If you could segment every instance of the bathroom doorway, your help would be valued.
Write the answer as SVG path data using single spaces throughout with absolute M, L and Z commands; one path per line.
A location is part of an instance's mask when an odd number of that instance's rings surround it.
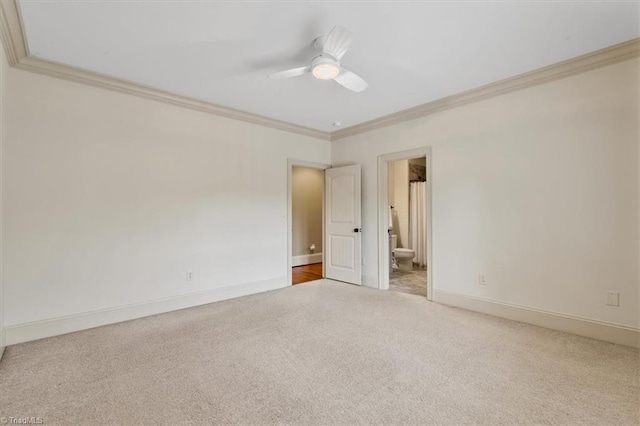
M 431 299 L 431 264 L 430 161 L 428 148 L 379 156 L 379 219 L 380 225 L 379 246 L 380 271 L 379 288 L 411 294 Z
M 324 240 L 324 204 L 325 166 L 310 163 L 289 161 L 289 185 L 290 203 L 289 207 L 290 221 L 289 267 L 290 283 L 296 285 L 324 278 L 323 252 Z

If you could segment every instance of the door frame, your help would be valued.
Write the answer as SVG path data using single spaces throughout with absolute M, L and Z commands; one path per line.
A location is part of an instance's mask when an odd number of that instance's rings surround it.
M 293 215 L 292 206 L 292 172 L 294 166 L 304 167 L 325 170 L 332 167 L 331 165 L 288 158 L 287 161 L 287 269 L 288 285 L 292 285 L 292 244 L 293 224 L 292 219 Z M 322 276 L 325 277 L 325 234 L 324 230 L 325 226 L 325 193 L 326 189 L 324 183 L 324 177 L 323 179 L 322 212 L 322 265 Z
M 389 163 L 398 160 L 406 160 L 419 157 L 426 157 L 426 190 L 425 205 L 426 223 L 427 285 L 427 300 L 433 300 L 433 269 L 432 242 L 432 169 L 431 146 L 426 146 L 420 148 L 402 151 L 378 156 L 378 289 L 383 290 L 389 290 L 389 241 L 388 226 L 389 222 L 388 213 L 388 175 Z

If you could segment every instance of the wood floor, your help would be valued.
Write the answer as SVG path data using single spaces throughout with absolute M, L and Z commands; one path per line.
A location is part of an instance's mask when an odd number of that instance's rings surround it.
M 314 264 L 306 265 L 291 268 L 293 272 L 292 277 L 292 284 L 294 285 L 316 280 L 322 279 L 322 263 L 318 263 Z

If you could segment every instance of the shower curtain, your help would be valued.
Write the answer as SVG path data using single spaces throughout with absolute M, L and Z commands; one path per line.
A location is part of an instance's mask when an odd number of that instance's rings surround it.
M 422 267 L 426 266 L 426 212 L 425 208 L 426 192 L 426 182 L 410 182 L 410 212 L 409 210 L 410 227 L 409 231 L 410 237 L 410 248 L 415 251 L 414 263 L 418 263 Z

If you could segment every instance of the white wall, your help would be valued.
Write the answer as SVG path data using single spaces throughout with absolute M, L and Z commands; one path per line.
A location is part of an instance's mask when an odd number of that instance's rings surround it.
M 433 283 L 436 289 L 585 318 L 635 327 L 640 325 L 638 299 L 639 225 L 638 132 L 638 60 L 632 60 L 549 83 L 333 142 L 332 152 L 333 164 L 361 163 L 363 172 L 363 254 L 368 262 L 363 266 L 364 282 L 377 283 L 377 159 L 379 155 L 430 145 L 432 149 L 433 243 Z M 619 291 L 621 300 L 619 308 L 604 305 L 607 290 Z M 488 286 L 478 286 L 478 274 L 486 274 Z
M 5 229 L 4 249 L 5 317 L 5 325 L 13 329 L 20 324 L 124 306 L 252 282 L 268 282 L 287 286 L 287 158 L 326 163 L 330 161 L 330 142 L 307 137 L 70 82 L 10 69 L 4 166 Z M 194 273 L 193 281 L 185 280 L 188 269 Z
M 292 171 L 292 256 L 315 254 L 321 254 L 323 249 L 322 243 L 323 237 L 323 217 L 324 177 L 324 170 L 314 168 L 293 166 Z M 311 252 L 308 247 L 315 243 L 316 250 Z
M 4 324 L 14 330 L 25 324 L 128 306 L 254 282 L 287 284 L 286 214 L 287 158 L 316 162 L 337 164 L 360 163 L 363 169 L 363 249 L 365 282 L 377 282 L 377 155 L 428 145 L 432 146 L 434 283 L 436 289 L 633 327 L 640 326 L 638 279 L 640 268 L 639 233 L 638 60 L 630 61 L 342 140 L 330 143 L 302 136 L 11 69 L 7 71 L 3 57 L 0 93 L 4 111 L 3 142 L 3 269 L 0 281 Z M 604 306 L 607 290 L 620 291 L 621 307 Z M 489 286 L 477 285 L 478 273 L 486 274 Z M 186 281 L 186 270 L 194 271 L 194 281 Z

